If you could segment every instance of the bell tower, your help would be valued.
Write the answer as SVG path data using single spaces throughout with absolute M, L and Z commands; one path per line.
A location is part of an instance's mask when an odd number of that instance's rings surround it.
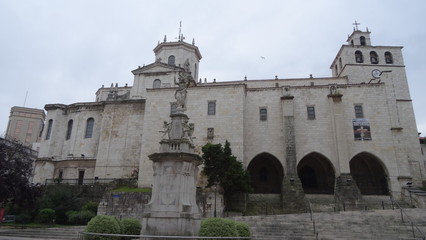
M 347 44 L 342 45 L 339 51 L 333 61 L 330 67 L 333 77 L 339 77 L 348 76 L 348 84 L 357 84 L 384 83 L 388 84 L 387 88 L 392 87 L 396 93 L 396 98 L 401 99 L 410 99 L 408 85 L 402 53 L 402 46 L 388 46 L 372 45 L 370 36 L 371 32 L 367 29 L 364 31 L 358 29 L 359 24 L 355 20 L 353 33 L 347 37 Z

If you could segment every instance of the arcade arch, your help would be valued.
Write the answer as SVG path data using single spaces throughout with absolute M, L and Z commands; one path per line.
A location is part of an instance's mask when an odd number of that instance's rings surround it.
M 332 164 L 326 157 L 318 153 L 314 152 L 307 155 L 298 163 L 297 168 L 297 172 L 302 184 L 305 194 L 334 194 L 335 172 Z
M 278 159 L 272 155 L 267 153 L 261 153 L 252 159 L 248 167 L 252 183 L 253 193 L 281 193 L 281 189 L 283 177 L 283 169 L 282 165 Z
M 350 162 L 350 172 L 360 191 L 364 195 L 385 195 L 389 194 L 388 181 L 388 175 L 386 170 L 380 159 L 375 156 L 371 154 L 366 152 L 362 152 L 353 157 Z

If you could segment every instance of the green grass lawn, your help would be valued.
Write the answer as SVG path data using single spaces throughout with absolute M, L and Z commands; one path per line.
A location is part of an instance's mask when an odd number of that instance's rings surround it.
M 133 188 L 125 186 L 121 186 L 123 187 L 114 188 L 116 189 L 111 190 L 111 192 L 150 192 L 153 190 L 150 188 Z

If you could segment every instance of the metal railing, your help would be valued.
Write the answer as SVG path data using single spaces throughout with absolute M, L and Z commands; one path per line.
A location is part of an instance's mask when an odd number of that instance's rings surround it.
M 318 240 L 318 232 L 316 230 L 316 224 L 312 208 L 310 200 L 306 200 L 308 201 L 309 212 L 310 214 L 310 218 L 313 224 L 313 228 L 315 239 Z
M 85 235 L 94 236 L 104 236 L 116 238 L 121 239 L 119 238 L 138 239 L 234 239 L 249 240 L 252 238 L 250 237 L 213 237 L 193 236 L 170 236 L 150 235 L 135 235 L 115 234 L 107 234 L 97 233 L 83 232 L 79 232 L 78 238 L 83 240 Z
M 415 228 L 420 234 L 420 236 L 417 236 L 417 237 L 421 237 L 424 240 L 426 240 L 426 236 L 421 230 L 410 217 L 404 209 L 395 201 L 394 202 L 392 198 L 391 199 L 392 204 L 398 206 L 396 207 L 400 209 L 401 219 L 402 223 L 405 223 L 404 218 L 404 214 L 409 223 L 410 221 L 413 237 L 413 238 L 417 238 L 416 237 L 416 233 Z
M 112 178 L 108 178 L 88 179 L 77 179 L 79 178 L 71 179 L 57 178 L 55 179 L 46 179 L 45 181 L 45 185 L 63 184 L 68 185 L 86 185 L 103 184 L 107 184 L 112 182 L 118 179 Z

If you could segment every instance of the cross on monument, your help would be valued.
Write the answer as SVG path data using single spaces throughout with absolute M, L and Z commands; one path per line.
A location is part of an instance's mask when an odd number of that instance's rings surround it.
M 355 25 L 355 28 L 357 32 L 358 30 L 358 25 L 360 25 L 360 23 L 358 23 L 355 19 L 355 23 L 351 24 L 354 25 Z

